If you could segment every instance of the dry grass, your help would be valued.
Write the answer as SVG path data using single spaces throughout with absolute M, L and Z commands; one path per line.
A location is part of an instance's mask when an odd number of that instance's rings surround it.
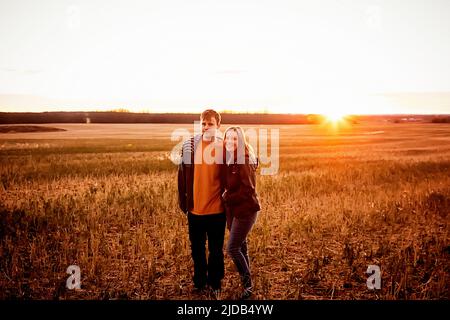
M 280 126 L 280 170 L 277 176 L 258 176 L 258 191 L 263 207 L 250 238 L 250 252 L 256 285 L 255 299 L 449 299 L 450 244 L 449 233 L 450 191 L 450 126 L 426 124 L 361 124 L 337 130 L 315 126 Z M 59 133 L 22 135 L 18 140 L 0 134 L 0 298 L 63 299 L 201 299 L 209 297 L 191 294 L 191 262 L 186 219 L 177 207 L 176 169 L 167 156 L 174 144 L 168 136 L 175 125 L 145 125 L 146 131 L 120 139 L 114 136 L 114 125 L 97 126 L 90 133 L 91 138 L 75 139 L 77 129 Z M 226 256 L 225 298 L 236 298 L 239 280 L 231 260 Z M 82 291 L 65 290 L 66 269 L 71 264 L 79 265 L 82 273 Z M 380 265 L 382 273 L 382 290 L 367 290 L 365 272 L 369 264 Z M 69 136 L 61 141 L 61 134 Z

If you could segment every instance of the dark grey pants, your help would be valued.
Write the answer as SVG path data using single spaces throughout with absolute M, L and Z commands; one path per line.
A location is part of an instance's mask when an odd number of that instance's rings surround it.
M 256 220 L 257 216 L 257 212 L 255 212 L 250 214 L 244 218 L 233 218 L 231 225 L 230 234 L 229 239 L 227 245 L 227 252 L 234 262 L 241 277 L 244 282 L 250 282 L 249 284 L 251 287 L 251 279 L 250 262 L 248 254 L 247 241 L 247 237 L 253 226 Z

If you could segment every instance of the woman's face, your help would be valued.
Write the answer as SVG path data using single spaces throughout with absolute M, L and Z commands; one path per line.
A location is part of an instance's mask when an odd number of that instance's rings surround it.
M 228 152 L 233 152 L 237 149 L 238 145 L 238 135 L 236 131 L 232 130 L 231 130 L 229 131 L 228 131 L 225 137 L 225 147 Z

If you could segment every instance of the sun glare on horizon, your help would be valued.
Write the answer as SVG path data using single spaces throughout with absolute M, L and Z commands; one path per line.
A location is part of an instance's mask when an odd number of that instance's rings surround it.
M 346 114 L 337 110 L 334 110 L 329 112 L 324 114 L 324 115 L 328 122 L 335 123 L 337 123 L 345 119 Z

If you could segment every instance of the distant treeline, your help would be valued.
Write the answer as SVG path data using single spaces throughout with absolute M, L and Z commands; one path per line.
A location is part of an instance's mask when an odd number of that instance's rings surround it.
M 432 119 L 432 123 L 450 123 L 450 116 L 446 117 L 436 117 Z
M 39 113 L 29 112 L 0 112 L 0 124 L 31 124 L 54 123 L 191 123 L 199 119 L 199 114 L 179 113 L 142 113 L 120 112 L 43 112 Z M 312 114 L 275 114 L 247 113 L 243 114 L 231 113 L 222 113 L 222 122 L 229 124 L 314 124 L 321 123 L 327 120 L 322 115 Z M 421 122 L 450 123 L 450 116 L 422 115 L 362 115 L 356 116 L 346 117 L 347 121 L 354 124 L 360 121 L 386 121 L 399 123 L 400 122 Z

